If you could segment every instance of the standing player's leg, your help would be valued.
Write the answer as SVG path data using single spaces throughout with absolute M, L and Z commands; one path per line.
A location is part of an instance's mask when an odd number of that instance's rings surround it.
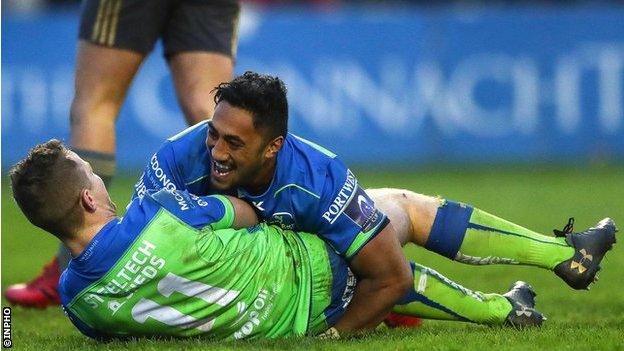
M 183 111 L 188 124 L 191 125 L 212 117 L 214 109 L 213 89 L 219 84 L 231 80 L 237 43 L 237 30 L 240 7 L 236 1 L 222 1 L 218 2 L 180 2 L 172 11 L 171 17 L 163 36 L 166 57 L 174 80 L 178 101 Z
M 94 170 L 103 180 L 108 187 L 114 174 L 116 166 L 115 161 L 116 145 L 115 122 L 131 82 L 144 58 L 144 54 L 122 49 L 105 47 L 81 41 L 78 48 L 75 83 L 75 96 L 71 106 L 71 141 L 72 149 L 82 158 L 91 164 Z
M 85 0 L 82 8 L 77 61 L 75 73 L 75 94 L 71 107 L 71 144 L 74 151 L 91 164 L 94 170 L 108 186 L 115 172 L 116 135 L 115 130 L 115 123 L 129 87 L 142 62 L 152 49 L 166 24 L 171 7 L 166 0 Z
M 212 90 L 220 83 L 231 80 L 233 72 L 233 64 L 231 58 L 222 54 L 202 52 L 183 52 L 171 56 L 169 60 L 169 64 L 173 77 L 179 104 L 183 111 L 188 124 L 193 125 L 203 120 L 211 118 L 214 110 L 214 103 Z
M 90 163 L 95 173 L 101 177 L 108 189 L 116 170 L 116 142 L 115 123 L 129 87 L 141 64 L 145 58 L 145 54 L 133 51 L 98 45 L 82 40 L 79 42 L 75 76 L 75 95 L 71 105 L 70 114 L 71 140 L 72 150 L 78 154 L 81 158 Z M 61 244 L 57 255 L 60 271 L 64 270 L 71 258 L 65 247 Z
M 92 165 L 93 169 L 103 180 L 108 188 L 115 171 L 115 122 L 131 82 L 145 57 L 152 49 L 162 30 L 170 8 L 165 0 L 85 0 L 82 7 L 77 60 L 75 74 L 75 93 L 70 112 L 71 142 L 73 150 Z M 71 257 L 62 245 L 53 261 L 45 267 L 43 273 L 28 283 L 10 286 L 4 294 L 9 302 L 25 306 L 42 307 L 59 303 L 56 291 L 60 274 L 65 268 Z
M 387 213 L 395 225 L 401 225 L 399 241 L 403 244 L 412 242 L 459 262 L 478 265 L 502 263 L 530 265 L 552 270 L 574 289 L 587 288 L 593 281 L 603 257 L 615 241 L 616 226 L 611 219 L 604 219 L 595 227 L 579 233 L 571 233 L 571 228 L 562 232 L 560 237 L 553 237 L 540 234 L 465 204 L 430 197 L 399 189 L 374 189 L 367 191 L 375 201 L 379 209 Z
M 75 96 L 71 106 L 71 137 L 72 149 L 81 157 L 90 163 L 94 170 L 103 180 L 108 188 L 115 171 L 115 121 L 129 85 L 143 59 L 144 55 L 129 51 L 98 46 L 81 40 L 78 49 L 75 82 Z M 59 303 L 57 290 L 59 275 L 67 266 L 71 257 L 62 243 L 54 260 L 44 268 L 43 273 L 29 283 L 10 286 L 4 294 L 11 303 L 40 308 Z

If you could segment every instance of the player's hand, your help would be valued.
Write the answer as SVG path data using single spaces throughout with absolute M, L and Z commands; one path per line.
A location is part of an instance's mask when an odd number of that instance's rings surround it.
M 358 281 L 353 298 L 344 315 L 336 324 L 335 328 L 341 333 L 366 329 L 372 329 L 379 325 L 391 309 L 413 284 L 413 276 L 409 265 L 403 254 L 392 224 L 388 224 L 385 228 L 358 253 L 351 262 L 350 266 L 357 277 Z
M 328 339 L 326 340 L 333 339 L 338 339 L 340 338 L 340 334 L 336 328 L 335 327 L 331 327 L 324 332 L 316 336 L 317 338 L 322 339 Z

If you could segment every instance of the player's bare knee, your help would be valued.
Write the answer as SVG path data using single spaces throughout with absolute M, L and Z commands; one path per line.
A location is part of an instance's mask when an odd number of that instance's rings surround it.
M 435 197 L 421 194 L 405 189 L 382 188 L 380 189 L 367 189 L 367 192 L 375 202 L 376 207 L 386 214 L 396 228 L 401 246 L 409 242 L 422 246 L 427 242 L 429 234 L 439 207 L 445 203 L 445 200 L 439 197 Z
M 89 115 L 87 106 L 79 101 L 74 100 L 71 105 L 70 110 L 70 127 L 74 128 L 82 124 L 87 122 L 88 115 Z
M 114 123 L 123 102 L 123 97 L 115 93 L 104 93 L 104 92 L 85 94 L 77 92 L 75 97 L 70 106 L 70 124 L 72 128 L 84 125 L 91 125 L 94 123 Z
M 72 103 L 70 110 L 70 124 L 71 128 L 78 128 L 82 126 L 93 126 L 94 123 L 100 122 L 106 118 L 97 108 L 88 106 L 87 104 L 76 103 Z M 114 122 L 115 118 L 115 114 L 111 114 L 110 120 Z
M 410 204 L 415 205 L 422 207 L 432 207 L 436 208 L 440 206 L 444 201 L 444 200 L 440 198 L 422 194 L 416 193 L 412 191 L 407 190 L 403 190 L 402 194 L 405 200 L 409 202 Z
M 373 189 L 373 198 L 376 202 L 378 198 L 382 201 L 391 201 L 400 205 L 406 212 L 410 213 L 410 218 L 414 212 L 419 213 L 424 211 L 428 212 L 437 211 L 437 208 L 444 203 L 444 199 L 440 198 L 421 194 L 405 189 L 396 189 L 387 188 L 383 189 Z

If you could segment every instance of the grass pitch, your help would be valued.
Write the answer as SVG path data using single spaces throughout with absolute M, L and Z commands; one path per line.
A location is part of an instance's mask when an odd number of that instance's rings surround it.
M 293 349 L 300 350 L 479 350 L 624 350 L 624 295 L 621 288 L 624 283 L 624 245 L 619 244 L 604 259 L 599 282 L 589 291 L 573 291 L 551 272 L 531 267 L 503 266 L 467 266 L 442 258 L 416 247 L 407 247 L 406 252 L 410 258 L 433 268 L 469 288 L 483 291 L 504 292 L 514 280 L 527 280 L 537 291 L 537 306 L 548 318 L 542 328 L 525 330 L 480 326 L 454 322 L 426 321 L 421 328 L 410 330 L 380 330 L 359 338 L 335 341 L 321 341 L 312 338 L 224 343 L 202 339 L 159 341 L 145 340 L 99 344 L 79 334 L 58 308 L 31 310 L 15 307 L 12 316 L 13 348 L 17 350 L 50 350 L 73 349 L 100 350 L 167 350 L 171 349 L 200 350 L 212 349 L 219 350 Z M 612 217 L 624 232 L 624 168 L 599 168 L 578 170 L 511 168 L 496 170 L 492 166 L 477 169 L 457 169 L 406 171 L 374 173 L 363 170 L 357 171 L 360 181 L 367 187 L 400 187 L 470 203 L 485 210 L 543 233 L 550 233 L 553 228 L 561 228 L 570 216 L 576 216 L 575 229 L 584 229 L 606 216 Z M 31 279 L 56 251 L 58 245 L 54 238 L 30 225 L 10 198 L 10 191 L 4 178 L 2 192 L 2 287 Z M 136 175 L 116 178 L 111 192 L 120 209 L 125 208 Z M 3 298 L 2 306 L 8 305 Z

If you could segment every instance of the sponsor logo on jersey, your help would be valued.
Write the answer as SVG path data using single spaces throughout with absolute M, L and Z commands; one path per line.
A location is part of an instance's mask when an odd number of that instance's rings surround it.
M 294 217 L 291 213 L 287 212 L 277 212 L 272 215 L 272 217 L 267 220 L 267 224 L 276 225 L 283 229 L 289 230 L 293 230 L 295 226 L 295 221 Z
M 195 201 L 198 205 L 202 207 L 205 207 L 209 204 L 207 202 L 200 197 L 191 193 L 189 193 L 190 198 Z
M 171 193 L 177 202 L 180 208 L 180 210 L 184 211 L 189 209 L 189 206 L 184 196 L 180 192 L 174 191 L 176 192 L 171 192 Z
M 153 172 L 153 176 L 159 181 L 162 187 L 170 191 L 173 191 L 177 189 L 176 185 L 170 180 L 164 170 L 160 167 L 158 159 L 155 153 L 150 160 L 150 165 Z
M 139 198 L 143 198 L 148 189 L 156 188 L 157 189 L 164 188 L 170 191 L 178 190 L 176 186 L 168 177 L 160 165 L 158 158 L 155 153 L 151 158 L 147 169 L 144 171 L 139 180 L 135 185 L 135 190 Z M 145 185 L 146 175 L 152 186 L 149 187 Z
M 136 194 L 139 199 L 142 199 L 147 191 L 147 187 L 144 183 L 144 181 L 145 173 L 142 173 L 141 176 L 138 181 L 134 186 Z
M 240 314 L 247 315 L 247 321 L 241 326 L 239 330 L 234 333 L 234 339 L 241 339 L 252 334 L 255 328 L 260 325 L 262 321 L 266 320 L 269 311 L 273 304 L 272 300 L 276 294 L 272 293 L 265 289 L 261 289 L 253 303 L 249 306 L 237 304 L 237 309 Z
M 262 207 L 264 202 L 265 201 L 261 201 L 255 202 L 257 201 L 252 201 L 252 203 L 257 209 L 261 211 L 265 211 L 265 208 Z
M 372 229 L 384 219 L 383 214 L 375 208 L 374 203 L 368 196 L 361 187 L 358 186 L 355 192 L 352 201 L 349 202 L 344 210 L 344 214 L 354 222 L 361 227 L 363 232 L 368 231 Z
M 196 208 L 196 204 L 198 206 L 204 207 L 208 205 L 206 201 L 199 197 L 195 195 L 189 193 L 185 191 L 170 191 L 167 189 L 162 189 L 150 195 L 151 197 L 157 201 L 166 208 L 170 208 L 167 205 L 175 202 L 181 211 L 185 211 L 191 208 Z
M 340 190 L 326 211 L 323 213 L 322 218 L 328 222 L 333 223 L 351 202 L 353 198 L 354 192 L 357 187 L 358 189 L 358 183 L 356 178 L 354 174 L 349 170 L 347 170 L 347 174 L 345 182 Z
M 363 195 L 358 195 L 357 200 L 358 206 L 360 211 L 364 216 L 368 217 L 372 215 L 375 209 L 373 205 L 370 203 L 370 199 Z
M 97 308 L 105 300 L 100 296 L 112 296 L 110 295 L 124 296 L 124 300 L 126 300 L 132 296 L 131 291 L 135 291 L 140 286 L 142 286 L 156 277 L 160 269 L 163 268 L 166 262 L 162 257 L 156 256 L 153 252 L 156 246 L 148 240 L 143 240 L 137 248 L 130 256 L 120 271 L 105 285 L 101 287 L 94 293 L 88 293 L 82 298 L 86 303 L 93 308 Z M 126 301 L 110 300 L 107 306 L 114 314 Z

